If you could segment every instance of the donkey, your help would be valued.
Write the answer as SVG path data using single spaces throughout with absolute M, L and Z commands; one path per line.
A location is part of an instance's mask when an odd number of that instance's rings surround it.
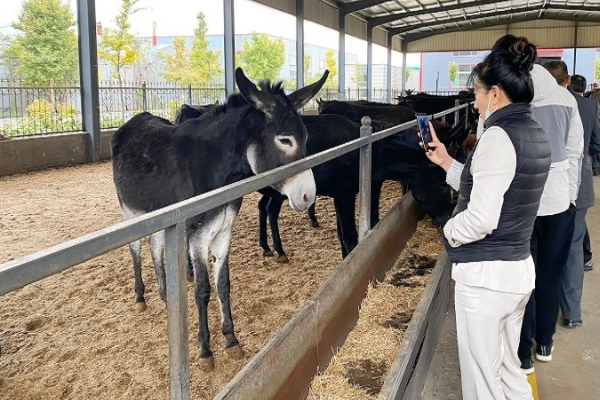
M 385 180 L 400 181 L 404 190 L 411 189 L 422 210 L 431 217 L 434 224 L 439 226 L 447 220 L 452 210 L 450 188 L 446 185 L 443 171 L 429 162 L 419 144 L 419 139 L 414 129 L 408 129 L 373 144 L 373 157 L 371 199 L 371 228 L 379 222 L 379 201 L 382 185 Z M 313 168 L 318 194 L 333 198 L 336 212 L 337 231 L 343 259 L 357 246 L 358 237 L 355 221 L 355 196 L 358 191 L 359 156 L 356 151 Z M 342 116 L 323 114 L 316 116 L 304 116 L 303 120 L 308 130 L 307 150 L 309 155 L 320 152 L 358 137 L 360 125 L 352 122 Z M 274 256 L 267 242 L 267 219 L 270 226 L 272 239 L 278 262 L 287 262 L 288 258 L 283 248 L 279 233 L 278 218 L 284 197 L 271 189 L 270 191 L 260 191 L 263 195 L 258 204 L 259 214 L 259 244 L 263 250 L 263 256 Z M 454 156 L 463 159 L 461 143 L 465 139 L 464 122 L 456 127 L 449 129 L 447 125 L 434 121 L 439 136 Z M 308 210 L 311 226 L 319 226 L 314 214 L 314 203 Z M 374 131 L 380 130 L 380 126 L 375 122 Z
M 428 160 L 419 145 L 419 139 L 414 129 L 408 129 L 373 144 L 371 220 L 371 228 L 378 222 L 379 216 L 378 208 L 381 185 L 386 180 L 394 180 L 413 190 L 413 194 L 424 212 L 430 216 L 435 224 L 439 224 L 449 217 L 452 210 L 450 190 L 445 183 L 445 175 L 441 169 L 432 165 Z M 337 231 L 343 259 L 356 247 L 358 240 L 355 219 L 355 197 L 359 190 L 359 154 L 357 150 L 312 168 L 317 188 L 317 194 L 333 198 L 336 212 Z M 307 147 L 308 154 L 315 154 L 359 137 L 360 125 L 338 115 L 323 114 L 316 116 L 304 116 L 303 121 L 309 133 Z M 267 242 L 267 218 L 271 229 L 274 249 L 277 253 L 277 262 L 286 262 L 287 258 L 279 235 L 278 216 L 285 197 L 272 191 L 260 191 L 264 195 L 259 201 L 259 243 L 265 256 L 274 255 Z M 449 144 L 458 137 L 441 128 L 438 132 L 443 141 Z
M 264 85 L 262 90 L 248 79 L 239 67 L 234 75 L 241 94 L 229 96 L 226 104 L 215 107 L 198 118 L 188 120 L 176 126 L 165 119 L 146 113 L 136 115 L 121 127 L 112 137 L 113 177 L 124 218 L 128 219 L 178 202 L 299 159 L 306 156 L 307 131 L 297 111 L 317 93 L 327 79 L 328 70 L 319 81 L 296 91 L 288 96 L 277 91 L 275 96 L 270 90 L 270 85 Z M 235 335 L 230 306 L 230 284 L 228 262 L 232 225 L 242 203 L 242 198 L 187 220 L 188 257 L 193 269 L 195 303 L 198 307 L 200 356 L 199 361 L 202 370 L 212 370 L 214 363 L 209 341 L 207 308 L 210 296 L 210 286 L 208 272 L 209 250 L 212 254 L 214 278 L 222 316 L 221 328 L 226 341 L 226 350 L 233 358 L 242 358 L 244 354 Z M 291 207 L 297 211 L 306 210 L 315 200 L 315 185 L 312 170 L 307 170 L 272 186 L 275 190 L 287 196 Z M 163 230 L 150 236 L 150 246 L 161 298 L 166 299 L 164 260 L 165 235 Z M 144 285 L 141 277 L 140 254 L 140 240 L 129 244 L 134 266 L 136 301 L 136 308 L 141 311 L 145 310 Z

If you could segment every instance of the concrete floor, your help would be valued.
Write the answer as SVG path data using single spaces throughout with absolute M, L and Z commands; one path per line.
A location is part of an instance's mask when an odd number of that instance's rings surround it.
M 536 362 L 535 367 L 538 385 L 539 400 L 600 400 L 600 341 L 597 337 L 600 333 L 600 176 L 593 178 L 596 195 L 596 206 L 588 211 L 587 224 L 592 243 L 593 260 L 595 264 L 594 270 L 585 272 L 582 306 L 583 325 L 574 329 L 567 329 L 559 325 L 554 338 L 555 349 L 553 353 L 553 361 L 548 363 Z M 444 323 L 421 397 L 424 400 L 457 400 L 462 398 L 460 383 L 460 374 L 458 360 L 453 295 L 449 303 Z

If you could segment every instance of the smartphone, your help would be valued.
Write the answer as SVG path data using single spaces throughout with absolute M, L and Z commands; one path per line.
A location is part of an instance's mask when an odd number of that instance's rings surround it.
M 433 141 L 429 125 L 428 115 L 423 113 L 416 113 L 417 122 L 417 126 L 421 140 L 423 144 L 423 148 L 427 151 L 431 148 L 427 144 Z

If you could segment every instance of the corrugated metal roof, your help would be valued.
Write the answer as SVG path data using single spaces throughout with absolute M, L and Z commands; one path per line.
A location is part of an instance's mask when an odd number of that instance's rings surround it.
M 569 26 L 586 22 L 600 25 L 600 0 L 514 0 L 508 1 L 486 0 L 452 0 L 448 1 L 424 0 L 338 0 L 337 3 L 343 12 L 356 13 L 365 18 L 370 27 L 384 27 L 390 34 L 400 36 L 404 45 L 436 35 L 455 32 L 459 32 L 538 20 L 556 20 L 569 21 Z

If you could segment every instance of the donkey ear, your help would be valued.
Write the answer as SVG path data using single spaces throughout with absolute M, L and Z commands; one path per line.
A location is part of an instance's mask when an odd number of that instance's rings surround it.
M 272 115 L 274 112 L 276 105 L 276 101 L 274 97 L 262 90 L 245 76 L 242 69 L 238 67 L 235 72 L 236 82 L 241 94 L 246 101 L 255 108 L 267 114 Z
M 294 107 L 297 110 L 303 107 L 312 97 L 316 95 L 326 81 L 329 74 L 329 70 L 325 70 L 322 77 L 316 82 L 310 85 L 304 87 L 292 93 L 288 96 Z

